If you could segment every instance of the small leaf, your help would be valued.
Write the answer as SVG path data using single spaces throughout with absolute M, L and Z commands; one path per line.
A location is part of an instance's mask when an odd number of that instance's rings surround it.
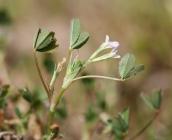
M 148 96 L 146 95 L 141 94 L 141 97 L 146 104 L 152 109 L 159 110 L 161 105 L 162 99 L 162 91 L 160 90 L 158 90 L 156 91 L 152 93 L 150 93 L 152 94 Z
M 74 45 L 78 39 L 80 35 L 80 23 L 79 19 L 73 19 L 71 23 L 71 27 L 70 38 L 70 46 L 71 48 L 73 44 Z
M 8 85 L 3 85 L 0 89 L 0 98 L 3 98 L 7 96 L 8 92 L 10 86 Z
M 120 113 L 118 115 L 115 119 L 112 120 L 112 123 L 110 123 L 112 126 L 112 133 L 116 136 L 114 137 L 118 140 L 123 140 L 126 136 L 128 132 L 129 124 L 129 109 L 127 109 L 129 108 L 125 109 Z
M 141 97 L 142 99 L 148 107 L 150 107 L 153 111 L 154 107 L 152 105 L 151 101 L 150 100 L 149 96 L 147 96 L 143 94 L 141 94 Z
M 107 102 L 106 101 L 105 94 L 103 94 L 97 93 L 96 96 L 97 102 L 96 100 L 97 104 L 98 108 L 99 108 L 103 111 L 106 111 L 107 107 Z
M 97 113 L 95 109 L 90 105 L 89 106 L 87 109 L 86 113 L 85 114 L 85 118 L 86 122 L 92 122 L 96 120 L 97 118 Z
M 124 109 L 124 111 L 120 113 L 121 118 L 125 121 L 128 126 L 129 118 L 129 108 L 125 108 L 127 109 Z
M 22 119 L 23 118 L 23 114 L 22 113 L 18 107 L 16 107 L 15 110 L 15 112 L 18 118 Z
M 125 54 L 127 55 L 123 56 L 119 64 L 119 73 L 122 79 L 126 79 L 129 78 L 130 75 L 128 74 L 132 71 L 130 70 L 133 70 L 135 66 L 135 59 L 134 55 L 130 54 Z
M 155 109 L 160 109 L 161 104 L 162 100 L 162 91 L 161 90 L 157 90 L 159 91 L 155 91 L 152 95 L 152 99 L 151 97 L 152 103 Z
M 128 73 L 128 77 L 134 76 L 143 71 L 144 69 L 144 65 L 142 64 L 140 64 L 136 66 Z
M 144 70 L 144 65 L 142 64 L 138 64 L 140 65 L 135 66 L 134 70 L 135 69 L 134 75 L 135 75 L 140 72 Z
M 31 103 L 32 103 L 33 100 L 32 95 L 28 88 L 23 88 L 25 89 L 20 89 L 19 91 L 22 95 L 25 100 Z
M 7 103 L 6 104 L 7 100 L 6 97 L 7 97 L 9 89 L 10 86 L 8 85 L 2 85 L 4 86 L 0 87 L 0 109 L 5 107 Z
M 2 109 L 7 105 L 6 100 L 5 98 L 0 98 L 0 109 Z
M 87 44 L 87 42 L 89 39 L 89 33 L 87 32 L 82 32 L 79 37 L 76 43 L 72 45 L 72 49 L 78 49 L 82 47 L 86 42 Z
M 54 32 L 50 32 L 46 30 L 43 30 L 39 29 L 37 33 L 37 35 L 34 43 L 34 47 L 36 51 L 42 52 L 46 52 L 51 50 L 57 47 L 59 46 L 57 45 L 56 44 L 56 40 L 54 36 L 55 36 L 55 33 Z

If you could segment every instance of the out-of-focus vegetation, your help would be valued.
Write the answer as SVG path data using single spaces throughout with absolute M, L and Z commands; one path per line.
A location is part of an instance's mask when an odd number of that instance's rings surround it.
M 149 111 L 139 97 L 141 92 L 149 93 L 153 89 L 161 88 L 164 92 L 161 112 L 157 120 L 139 139 L 161 140 L 171 140 L 172 136 L 171 132 L 172 128 L 171 116 L 172 118 L 171 106 L 172 90 L 171 86 L 172 76 L 172 57 L 171 53 L 172 49 L 172 4 L 171 0 L 146 0 L 142 1 L 134 0 L 127 1 L 119 0 L 111 0 L 107 1 L 103 0 L 90 0 L 86 1 L 80 0 L 67 1 L 61 0 L 51 0 L 47 1 L 37 0 L 0 0 L 0 85 L 10 85 L 8 98 L 2 105 L 8 104 L 5 111 L 5 120 L 3 114 L 0 109 L 0 126 L 5 121 L 6 126 L 2 129 L 14 129 L 19 133 L 25 133 L 26 129 L 26 122 L 30 122 L 27 128 L 28 133 L 38 139 L 42 136 L 43 128 L 40 124 L 45 125 L 44 110 L 39 108 L 42 106 L 47 109 L 47 99 L 44 91 L 42 87 L 34 64 L 32 55 L 33 37 L 40 26 L 56 32 L 56 37 L 59 43 L 59 47 L 54 54 L 39 55 L 42 63 L 42 68 L 46 67 L 44 73 L 47 79 L 50 79 L 47 73 L 52 73 L 53 67 L 51 60 L 60 61 L 64 56 L 69 45 L 69 26 L 70 20 L 74 17 L 79 18 L 83 26 L 90 34 L 91 38 L 86 46 L 82 48 L 79 52 L 83 58 L 87 58 L 104 40 L 106 33 L 121 43 L 119 51 L 121 55 L 127 52 L 131 52 L 135 54 L 139 63 L 145 64 L 146 68 L 143 74 L 123 83 L 117 83 L 109 81 L 85 79 L 81 82 L 76 83 L 68 90 L 64 100 L 62 101 L 58 110 L 56 116 L 65 140 L 108 139 L 104 136 L 99 137 L 98 133 L 102 127 L 96 124 L 97 115 L 103 112 L 107 112 L 114 116 L 124 108 L 129 105 L 131 117 L 131 122 L 130 127 L 132 131 L 131 136 L 140 127 L 144 125 L 151 116 Z M 104 75 L 117 75 L 118 68 L 116 62 L 110 60 L 102 63 L 98 63 L 94 65 L 90 65 L 85 73 L 93 74 L 96 73 Z M 31 99 L 33 99 L 31 105 L 37 106 L 33 110 L 29 107 Z M 27 87 L 25 92 L 23 92 L 24 87 Z M 28 118 L 28 113 L 32 115 Z M 20 120 L 19 125 L 15 125 Z M 55 86 L 58 90 L 59 85 Z M 33 113 L 38 112 L 38 114 Z

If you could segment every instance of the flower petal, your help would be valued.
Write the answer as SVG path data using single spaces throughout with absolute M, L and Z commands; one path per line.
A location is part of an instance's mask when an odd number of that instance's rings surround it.
M 109 43 L 109 36 L 107 35 L 106 34 L 105 43 Z

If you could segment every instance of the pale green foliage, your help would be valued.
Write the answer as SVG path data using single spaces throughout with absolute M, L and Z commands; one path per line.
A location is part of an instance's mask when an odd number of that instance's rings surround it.
M 70 38 L 70 47 L 72 47 L 77 41 L 80 35 L 80 23 L 79 19 L 73 19 L 71 23 L 71 27 Z
M 88 41 L 89 37 L 89 33 L 87 32 L 82 32 L 79 37 L 76 43 L 74 44 L 73 44 L 72 48 L 75 49 L 79 49 L 80 48 Z
M 81 61 L 79 60 L 77 59 L 79 58 L 75 58 L 72 62 L 69 63 L 66 74 L 64 79 L 62 88 L 65 88 L 63 89 L 67 88 L 67 87 L 77 75 L 80 71 L 82 67 L 83 66 Z
M 39 29 L 35 40 L 34 47 L 36 51 L 42 52 L 46 52 L 51 50 L 57 47 L 59 46 L 57 45 L 56 44 L 56 40 L 54 36 L 55 36 L 55 33 L 54 32 L 50 32 L 46 30 L 43 30 Z
M 119 73 L 121 78 L 124 79 L 130 78 L 130 77 L 135 75 L 140 72 L 144 70 L 144 65 L 141 64 L 137 65 L 135 63 L 136 59 L 135 61 L 135 56 L 132 54 L 127 54 L 125 55 L 124 55 L 119 63 Z
M 152 109 L 159 110 L 161 105 L 162 99 L 162 91 L 160 90 L 156 90 L 158 91 L 155 91 L 148 96 L 143 94 L 141 94 L 141 97 L 146 104 Z
M 125 109 L 121 112 L 114 118 L 108 120 L 107 126 L 106 130 L 107 128 L 106 132 L 110 132 L 115 136 L 116 140 L 123 140 L 126 135 L 127 135 L 129 126 L 129 109 L 127 109 L 129 108 Z
M 80 27 L 80 23 L 79 19 L 73 19 L 71 25 L 70 41 L 70 49 L 78 49 L 80 48 L 88 41 L 89 37 L 89 33 L 87 32 L 81 32 Z

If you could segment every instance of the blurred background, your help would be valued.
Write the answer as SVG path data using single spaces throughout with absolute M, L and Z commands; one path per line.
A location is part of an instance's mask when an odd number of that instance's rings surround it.
M 172 113 L 171 109 L 172 91 L 172 26 L 172 0 L 143 0 L 145 1 L 132 0 L 128 1 L 124 0 L 71 0 L 73 1 L 56 0 L 0 0 L 0 85 L 9 84 L 12 86 L 12 94 L 19 88 L 27 87 L 32 90 L 40 88 L 41 94 L 45 95 L 33 60 L 33 39 L 39 27 L 55 31 L 60 47 L 52 54 L 46 54 L 40 55 L 40 62 L 46 76 L 46 81 L 50 80 L 49 72 L 51 72 L 52 65 L 48 63 L 53 60 L 57 62 L 61 61 L 66 54 L 69 46 L 69 40 L 70 22 L 72 18 L 79 18 L 84 30 L 90 32 L 90 40 L 78 53 L 82 60 L 87 59 L 92 53 L 105 39 L 105 35 L 108 34 L 111 40 L 115 40 L 120 42 L 119 53 L 122 57 L 127 52 L 133 53 L 137 57 L 137 62 L 145 64 L 145 71 L 134 78 L 128 81 L 121 83 L 116 83 L 111 81 L 97 80 L 88 80 L 75 83 L 65 94 L 65 102 L 68 116 L 61 120 L 62 130 L 66 140 L 81 140 L 89 131 L 85 132 L 87 126 L 87 130 L 91 131 L 88 137 L 92 140 L 108 138 L 99 137 L 91 130 L 95 128 L 86 125 L 86 122 L 93 119 L 97 112 L 104 112 L 96 109 L 92 110 L 99 102 L 101 107 L 114 116 L 125 107 L 129 105 L 131 112 L 131 132 L 128 134 L 131 135 L 150 118 L 149 112 L 140 98 L 140 93 L 143 92 L 149 94 L 152 90 L 161 88 L 163 91 L 163 100 L 162 111 L 156 123 L 138 139 L 161 140 L 172 140 Z M 91 65 L 85 70 L 84 74 L 95 74 L 119 77 L 118 72 L 118 60 L 115 59 Z M 91 117 L 89 114 L 91 110 Z

